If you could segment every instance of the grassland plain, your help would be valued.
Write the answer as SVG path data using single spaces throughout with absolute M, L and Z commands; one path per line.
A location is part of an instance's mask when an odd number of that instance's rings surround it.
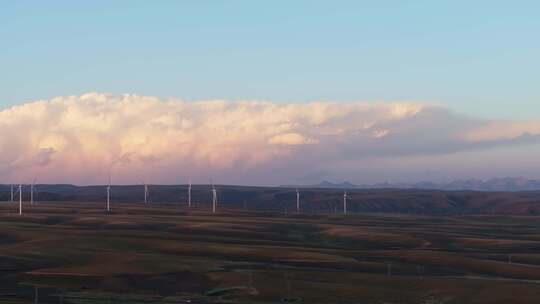
M 540 218 L 531 216 L 469 215 L 440 216 L 358 213 L 347 216 L 332 214 L 304 214 L 234 209 L 224 209 L 213 215 L 205 209 L 168 204 L 143 205 L 126 203 L 115 204 L 111 215 L 103 212 L 103 204 L 74 202 L 42 202 L 34 206 L 25 205 L 25 213 L 19 217 L 16 204 L 4 203 L 0 204 L 0 303 L 279 303 L 540 303 Z

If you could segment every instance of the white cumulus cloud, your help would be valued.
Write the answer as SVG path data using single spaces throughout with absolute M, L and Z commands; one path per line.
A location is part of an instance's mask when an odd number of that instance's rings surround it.
M 90 93 L 80 96 L 68 96 L 33 102 L 3 110 L 0 114 L 0 178 L 7 181 L 25 182 L 37 174 L 42 182 L 103 183 L 110 167 L 115 183 L 133 183 L 153 179 L 157 182 L 185 182 L 189 176 L 204 182 L 212 178 L 224 183 L 282 184 L 296 181 L 315 172 L 331 172 L 335 176 L 339 175 L 337 169 L 345 162 L 362 167 L 362 162 L 373 163 L 373 159 L 392 159 L 442 155 L 470 151 L 535 144 L 540 141 L 540 121 L 519 122 L 482 120 L 457 114 L 442 107 L 413 103 L 348 103 L 328 102 L 306 103 L 276 103 L 260 101 L 230 101 L 218 100 L 187 102 L 177 99 L 162 100 L 155 97 Z

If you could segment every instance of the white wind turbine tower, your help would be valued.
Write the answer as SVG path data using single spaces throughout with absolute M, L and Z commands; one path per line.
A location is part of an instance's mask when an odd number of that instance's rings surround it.
M 343 209 L 344 215 L 347 215 L 347 202 L 348 194 L 346 190 L 344 191 L 343 200 Z
M 35 176 L 31 184 L 30 191 L 30 204 L 33 205 L 34 203 L 34 196 L 35 186 L 36 178 Z
M 22 185 L 20 185 L 18 186 L 19 198 L 19 215 L 22 215 Z
M 145 182 L 144 184 L 144 201 L 145 205 L 148 204 L 149 192 L 149 188 L 147 184 Z
M 191 205 L 191 195 L 192 185 L 191 178 L 189 179 L 188 192 L 188 206 L 190 209 Z
M 214 213 L 216 212 L 217 202 L 217 192 L 214 186 L 214 184 L 212 184 L 212 212 Z
M 110 198 L 111 182 L 111 173 L 109 169 L 109 177 L 108 184 L 106 189 L 107 193 L 107 204 L 106 206 L 107 212 L 110 212 Z
M 300 194 L 298 189 L 296 189 L 296 206 L 297 212 L 300 212 Z

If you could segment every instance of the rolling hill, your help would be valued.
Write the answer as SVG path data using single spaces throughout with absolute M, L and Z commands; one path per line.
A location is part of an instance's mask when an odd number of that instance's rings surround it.
M 425 189 L 353 189 L 349 191 L 348 211 L 355 213 L 369 212 L 374 213 L 433 214 L 439 215 L 487 214 L 540 215 L 540 191 L 506 192 L 433 190 Z M 240 208 L 254 210 L 279 210 L 285 212 L 295 212 L 296 200 L 295 189 L 284 187 L 257 187 L 217 185 L 220 206 L 228 208 Z M 68 201 L 76 203 L 91 202 L 105 202 L 105 186 L 43 185 L 37 185 L 36 199 L 41 202 L 52 201 Z M 342 213 L 343 190 L 331 188 L 302 188 L 301 193 L 302 211 L 314 213 Z M 187 185 L 150 185 L 150 203 L 186 204 L 187 199 Z M 144 190 L 140 184 L 129 186 L 113 186 L 111 199 L 112 203 L 142 203 Z M 209 206 L 211 201 L 210 185 L 194 185 L 192 190 L 193 204 L 200 206 Z M 0 201 L 9 201 L 9 185 L 0 186 Z M 29 201 L 29 186 L 23 191 L 23 200 Z

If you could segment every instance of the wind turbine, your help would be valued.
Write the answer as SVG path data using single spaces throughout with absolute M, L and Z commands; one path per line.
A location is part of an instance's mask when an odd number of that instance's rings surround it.
M 33 205 L 34 203 L 34 193 L 36 178 L 35 176 L 31 184 L 30 191 L 30 204 Z
M 300 194 L 298 188 L 296 190 L 296 206 L 297 212 L 300 212 Z
M 212 212 L 214 213 L 216 212 L 217 202 L 217 192 L 214 186 L 214 184 L 212 184 Z
M 22 185 L 20 185 L 18 186 L 19 198 L 19 215 L 22 215 Z
M 189 179 L 188 192 L 188 206 L 190 209 L 191 205 L 191 193 L 192 185 L 191 178 Z
M 13 203 L 14 201 L 14 186 L 15 185 L 11 184 L 11 198 L 10 202 Z
M 110 199 L 111 181 L 111 173 L 109 169 L 109 177 L 108 184 L 106 189 L 107 195 L 107 203 L 106 207 L 108 214 L 110 211 Z
M 147 184 L 145 182 L 144 184 L 144 201 L 145 205 L 148 204 L 149 192 L 149 188 Z
M 347 215 L 347 201 L 348 195 L 346 190 L 345 189 L 343 196 L 343 209 L 344 215 Z

